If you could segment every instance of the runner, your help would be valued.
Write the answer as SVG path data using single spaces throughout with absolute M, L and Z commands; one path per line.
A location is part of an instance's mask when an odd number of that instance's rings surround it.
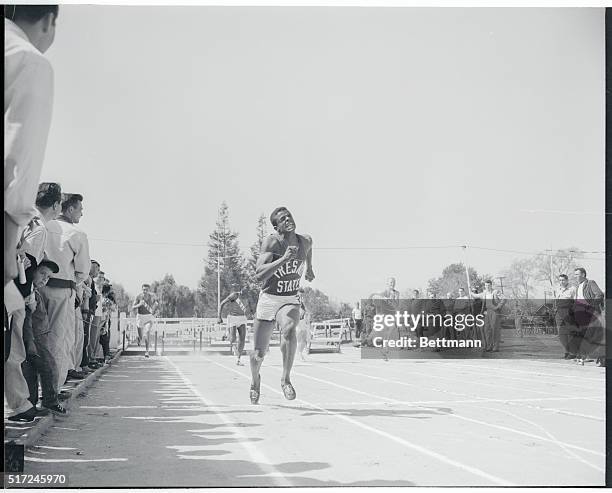
M 243 366 L 243 364 L 240 360 L 246 341 L 246 331 L 247 317 L 251 317 L 252 312 L 246 298 L 246 288 L 242 288 L 242 290 L 233 292 L 221 302 L 218 314 L 218 323 L 223 324 L 222 314 L 223 308 L 228 305 L 227 316 L 227 326 L 229 334 L 230 346 L 232 352 L 237 358 L 236 365 Z M 238 344 L 235 345 L 237 331 L 238 333 Z
M 144 334 L 145 348 L 145 358 L 149 358 L 149 345 L 150 333 L 154 320 L 154 315 L 158 307 L 158 303 L 154 294 L 150 292 L 150 284 L 142 284 L 142 292 L 136 298 L 131 309 L 137 310 L 137 324 L 139 335 L 139 339 L 142 339 Z
M 305 270 L 305 280 L 312 281 L 315 277 L 312 268 L 312 239 L 308 236 L 295 233 L 296 223 L 286 207 L 278 207 L 272 212 L 270 219 L 276 233 L 269 236 L 263 242 L 256 269 L 256 278 L 263 284 L 258 301 L 254 326 L 254 350 L 250 357 L 252 380 L 250 392 L 251 403 L 257 404 L 259 400 L 261 379 L 259 372 L 268 347 L 271 335 L 276 323 L 279 327 L 281 335 L 281 348 L 283 367 L 281 386 L 286 399 L 293 400 L 297 396 L 290 380 L 290 373 L 297 348 L 296 330 L 299 320 L 301 302 L 298 295 L 302 274 Z

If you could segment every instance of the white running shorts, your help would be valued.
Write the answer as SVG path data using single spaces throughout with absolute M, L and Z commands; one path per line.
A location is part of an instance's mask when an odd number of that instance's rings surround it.
M 300 306 L 300 299 L 298 295 L 282 296 L 265 293 L 260 293 L 256 310 L 256 318 L 265 321 L 274 321 L 279 310 L 281 308 L 286 305 L 293 305 Z

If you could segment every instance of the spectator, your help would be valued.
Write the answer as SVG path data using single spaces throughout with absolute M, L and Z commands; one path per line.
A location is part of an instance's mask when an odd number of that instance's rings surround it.
M 453 310 L 454 314 L 466 315 L 470 313 L 470 302 L 465 290 L 462 286 L 458 290 L 458 295 L 454 302 Z M 472 325 L 463 330 L 458 332 L 458 336 L 463 339 L 467 339 L 472 337 L 474 328 Z
M 43 260 L 47 243 L 48 233 L 46 225 L 49 221 L 56 220 L 61 211 L 61 199 L 62 201 L 61 186 L 57 183 L 48 183 L 47 182 L 39 184 L 35 205 L 36 205 L 35 214 L 23 231 L 18 248 L 19 252 L 24 252 L 34 257 L 38 265 Z
M 82 216 L 82 205 L 83 197 L 78 194 L 68 194 L 62 204 L 62 214 L 55 220 L 46 224 L 49 234 L 47 245 L 48 258 L 58 264 L 59 272 L 56 277 L 51 277 L 45 287 L 41 288 L 40 293 L 48 313 L 50 326 L 50 339 L 57 368 L 59 387 L 63 384 L 68 377 L 75 378 L 84 378 L 83 373 L 75 372 L 73 355 L 74 348 L 78 341 L 75 337 L 77 323 L 75 317 L 76 287 L 87 278 L 91 264 L 89 256 L 88 242 L 86 234 L 76 227 Z
M 505 300 L 501 292 L 492 288 L 492 281 L 486 279 L 485 284 L 485 290 L 481 293 L 473 293 L 474 297 L 482 300 L 482 306 L 481 313 L 484 314 L 484 346 L 486 352 L 498 352 L 501 336 L 501 311 L 505 303 Z
M 104 361 L 107 362 L 110 360 L 110 351 L 109 344 L 110 340 L 111 314 L 115 305 L 115 299 L 114 294 L 111 289 L 111 285 L 107 284 L 102 287 L 102 320 L 100 328 L 100 345 L 102 345 Z
M 576 296 L 576 288 L 569 285 L 568 276 L 564 274 L 558 275 L 559 288 L 557 295 L 555 318 L 555 323 L 557 327 L 560 342 L 564 352 L 563 359 L 572 359 L 576 358 L 576 354 L 577 349 L 569 346 L 572 339 L 572 332 L 576 332 L 576 327 L 573 315 L 573 307 Z
M 17 276 L 16 249 L 19 229 L 27 225 L 33 216 L 33 208 L 42 167 L 51 119 L 53 100 L 53 71 L 50 63 L 43 55 L 54 41 L 56 21 L 59 9 L 57 5 L 14 5 L 5 7 L 5 53 L 4 64 L 5 82 L 4 105 L 4 260 L 4 285 Z
M 39 414 L 29 399 L 29 388 L 22 370 L 22 364 L 26 359 L 26 350 L 23 332 L 26 311 L 24 300 L 30 293 L 32 280 L 26 275 L 27 269 L 22 279 L 18 278 L 4 288 L 5 322 L 9 330 L 10 351 L 5 355 L 4 376 L 4 394 L 6 403 L 12 412 L 8 419 L 12 421 L 32 421 Z M 31 262 L 28 258 L 27 262 L 28 266 Z M 20 281 L 24 281 L 21 285 Z
M 100 345 L 100 332 L 102 321 L 103 312 L 102 299 L 102 291 L 103 287 L 106 283 L 105 272 L 99 271 L 98 275 L 93 280 L 94 291 L 96 292 L 95 301 L 90 301 L 90 310 L 93 313 L 90 328 L 90 343 L 89 350 L 90 366 L 99 367 L 100 365 L 97 357 L 98 349 Z
M 91 344 L 90 340 L 91 326 L 96 307 L 98 302 L 94 279 L 98 276 L 100 269 L 100 264 L 95 260 L 91 260 L 91 266 L 88 278 L 86 279 L 85 284 L 89 289 L 89 296 L 85 297 L 81 306 L 82 310 L 84 333 L 83 351 L 81 364 L 81 368 L 95 369 L 100 366 L 90 356 L 90 348 Z
M 583 365 L 587 357 L 595 357 L 597 366 L 605 366 L 604 326 L 600 319 L 603 309 L 603 294 L 595 281 L 587 279 L 587 274 L 585 269 L 580 267 L 574 270 L 574 275 L 576 282 L 576 294 L 574 308 L 574 319 L 583 336 L 583 340 L 579 350 L 578 362 Z
M 26 351 L 26 359 L 22 365 L 22 370 L 29 389 L 29 399 L 33 406 L 37 405 L 39 393 L 38 379 L 40 378 L 40 385 L 42 392 L 42 406 L 59 415 L 66 415 L 66 410 L 59 404 L 56 371 L 48 340 L 50 328 L 45 306 L 38 290 L 47 283 L 50 274 L 59 272 L 59 267 L 54 262 L 43 259 L 38 265 L 35 258 L 30 255 L 31 265 L 28 271 L 29 280 L 32 284 L 31 300 L 26 306 L 26 315 L 24 325 L 24 340 Z
M 360 302 L 358 301 L 355 306 L 355 307 L 352 311 L 352 318 L 354 322 L 356 331 L 355 333 L 355 337 L 358 341 L 361 335 L 363 324 L 363 317 Z

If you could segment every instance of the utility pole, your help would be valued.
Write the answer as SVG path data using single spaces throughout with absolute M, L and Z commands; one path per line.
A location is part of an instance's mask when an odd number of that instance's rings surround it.
M 221 303 L 220 297 L 221 281 L 221 269 L 220 265 L 221 261 L 220 251 L 218 249 L 217 258 L 217 312 L 218 314 L 220 309 Z
M 465 259 L 464 260 L 467 281 L 468 295 L 468 299 L 471 299 L 471 287 L 469 273 L 469 267 L 467 261 L 467 245 L 460 246 L 463 250 L 465 255 L 464 254 Z

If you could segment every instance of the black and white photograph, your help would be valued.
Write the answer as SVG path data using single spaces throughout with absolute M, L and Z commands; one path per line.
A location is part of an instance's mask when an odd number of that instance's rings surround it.
M 162 489 L 188 488 L 595 487 L 606 487 L 606 242 L 606 8 L 602 6 L 500 6 L 355 2 L 314 4 L 278 1 L 273 3 L 107 4 L 4 5 L 4 488 L 81 488 Z

